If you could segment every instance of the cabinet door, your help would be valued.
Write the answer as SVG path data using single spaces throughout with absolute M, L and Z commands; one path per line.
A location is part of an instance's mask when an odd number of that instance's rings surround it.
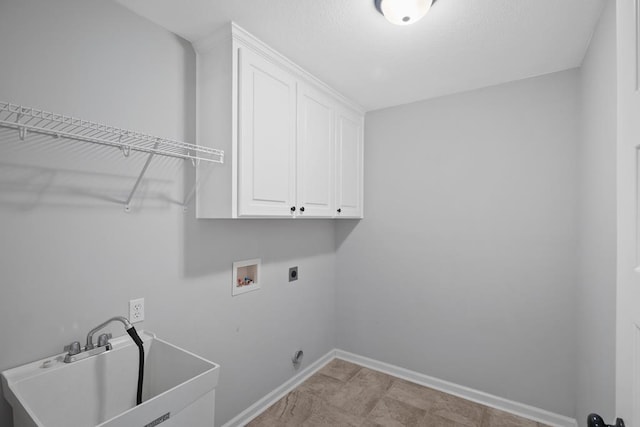
M 337 138 L 336 143 L 337 159 L 336 212 L 335 217 L 356 218 L 362 218 L 363 214 L 363 117 L 346 109 L 337 112 Z
M 297 203 L 298 217 L 334 217 L 335 183 L 334 179 L 335 171 L 335 103 L 329 97 L 314 89 L 299 83 L 298 90 L 298 115 L 297 168 Z
M 246 48 L 241 47 L 238 52 L 239 68 L 238 166 L 238 216 L 292 216 L 291 207 L 295 205 L 295 166 L 296 120 L 296 81 L 290 74 L 273 63 Z

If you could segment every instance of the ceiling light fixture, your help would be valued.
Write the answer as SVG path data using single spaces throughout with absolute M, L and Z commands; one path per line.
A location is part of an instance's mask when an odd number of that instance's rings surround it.
M 390 22 L 396 25 L 408 25 L 418 21 L 428 12 L 435 0 L 374 0 L 377 10 Z

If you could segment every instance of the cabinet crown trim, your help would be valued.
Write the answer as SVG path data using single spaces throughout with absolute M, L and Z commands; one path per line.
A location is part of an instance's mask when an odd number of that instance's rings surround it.
M 320 89 L 329 93 L 340 102 L 349 108 L 363 115 L 366 111 L 362 106 L 341 94 L 326 83 L 298 65 L 294 62 L 279 52 L 275 50 L 253 35 L 232 21 L 206 36 L 193 42 L 192 44 L 196 53 L 201 54 L 209 51 L 221 42 L 227 42 L 231 40 L 235 40 L 240 42 L 253 50 L 257 53 L 265 56 L 270 59 L 274 60 L 280 65 L 285 67 L 290 71 L 308 83 Z

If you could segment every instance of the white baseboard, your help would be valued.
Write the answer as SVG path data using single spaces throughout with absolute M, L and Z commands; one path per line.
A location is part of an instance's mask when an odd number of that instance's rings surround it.
M 335 358 L 335 350 L 332 350 L 317 360 L 280 386 L 262 398 L 232 419 L 223 425 L 223 427 L 243 427 L 271 406 L 298 386 L 328 363 Z
M 223 427 L 243 427 L 311 376 L 332 360 L 338 358 L 418 384 L 425 386 L 487 406 L 554 427 L 579 427 L 575 419 L 517 402 L 432 377 L 410 370 L 341 350 L 336 349 L 330 351 L 309 366 L 223 425 Z
M 413 371 L 337 349 L 335 353 L 335 357 L 415 383 L 422 385 L 481 404 L 554 427 L 578 427 L 577 420 L 531 406 L 513 401 L 432 377 Z

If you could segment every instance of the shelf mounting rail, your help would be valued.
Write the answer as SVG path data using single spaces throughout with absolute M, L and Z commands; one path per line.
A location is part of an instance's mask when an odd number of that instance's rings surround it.
M 29 132 L 78 141 L 113 147 L 120 149 L 125 157 L 129 156 L 131 151 L 147 153 L 148 157 L 125 204 L 125 211 L 129 213 L 131 202 L 154 156 L 157 155 L 190 160 L 195 167 L 200 161 L 219 163 L 224 163 L 224 151 L 216 149 L 159 137 L 59 114 L 5 102 L 0 101 L 0 127 L 18 130 L 20 140 L 24 140 Z M 189 200 L 185 199 L 185 206 Z

